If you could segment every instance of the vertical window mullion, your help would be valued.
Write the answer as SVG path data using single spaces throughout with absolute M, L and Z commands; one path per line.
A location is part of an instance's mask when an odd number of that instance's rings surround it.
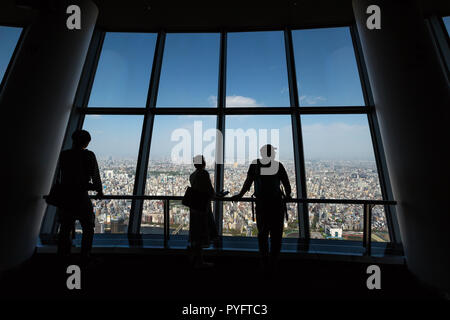
M 157 41 L 156 43 L 148 94 L 146 105 L 146 111 L 144 119 L 138 158 L 137 163 L 135 181 L 133 195 L 144 195 L 145 191 L 147 173 L 150 151 L 153 128 L 155 114 L 154 110 L 156 103 L 164 49 L 166 33 L 162 30 L 158 35 Z M 142 215 L 143 204 L 144 200 L 133 200 L 130 212 L 130 221 L 128 230 L 128 234 L 132 234 L 136 235 L 139 233 Z
M 226 97 L 226 70 L 227 48 L 227 34 L 225 31 L 221 31 L 220 44 L 219 69 L 218 97 L 217 100 L 217 122 L 216 129 L 221 133 L 222 139 L 222 146 L 220 140 L 216 138 L 216 153 L 215 176 L 215 191 L 218 192 L 223 189 L 224 171 L 224 163 L 225 159 L 224 155 L 225 137 L 225 117 L 224 112 Z M 221 201 L 215 201 L 215 217 L 218 234 L 222 236 L 223 216 L 223 205 Z
M 293 135 L 295 168 L 296 174 L 296 178 L 297 196 L 303 199 L 307 199 L 306 186 L 306 179 L 303 144 L 299 107 L 299 103 L 297 83 L 294 57 L 292 39 L 292 34 L 290 29 L 286 29 L 284 32 L 285 38 L 285 44 L 287 64 L 290 100 L 291 108 L 291 116 Z M 309 228 L 309 222 L 308 205 L 305 203 L 299 203 L 297 209 L 298 213 L 298 217 L 300 238 L 306 239 L 310 239 Z

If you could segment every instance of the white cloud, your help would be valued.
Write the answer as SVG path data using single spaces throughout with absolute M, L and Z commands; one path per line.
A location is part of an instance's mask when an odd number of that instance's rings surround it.
M 258 103 L 257 102 L 254 98 L 242 96 L 235 95 L 231 95 L 233 96 L 227 96 L 226 99 L 226 103 L 227 107 L 260 107 L 264 105 Z M 210 96 L 208 99 L 209 103 L 213 106 L 217 106 L 217 96 Z
M 322 102 L 328 100 L 324 97 L 320 96 L 315 96 L 303 95 L 299 97 L 300 102 L 305 102 L 309 105 L 314 105 L 320 102 Z

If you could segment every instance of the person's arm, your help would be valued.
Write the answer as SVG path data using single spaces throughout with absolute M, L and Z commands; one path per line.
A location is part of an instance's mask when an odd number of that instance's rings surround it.
M 252 164 L 249 169 L 247 175 L 246 179 L 240 192 L 237 194 L 231 197 L 233 199 L 237 199 L 235 200 L 242 198 L 245 194 L 247 192 L 250 190 L 251 186 L 254 181 L 254 164 Z
M 291 187 L 289 179 L 286 171 L 283 165 L 280 163 L 279 171 L 280 173 L 280 179 L 286 193 L 286 195 L 289 199 L 291 196 Z

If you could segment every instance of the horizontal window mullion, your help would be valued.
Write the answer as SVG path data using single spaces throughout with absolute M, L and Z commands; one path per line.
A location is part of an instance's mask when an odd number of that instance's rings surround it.
M 129 107 L 124 108 L 110 107 L 112 108 L 99 107 L 101 108 L 94 107 L 90 107 L 88 108 L 79 108 L 78 111 L 79 112 L 83 114 L 101 114 L 122 115 L 143 115 L 147 113 L 148 112 L 146 108 L 145 107 L 141 108 L 127 108 Z

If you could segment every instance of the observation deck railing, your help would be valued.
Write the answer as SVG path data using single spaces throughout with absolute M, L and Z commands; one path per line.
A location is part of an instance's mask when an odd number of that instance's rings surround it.
M 371 255 L 372 219 L 372 208 L 377 205 L 397 205 L 396 201 L 390 200 L 348 199 L 313 199 L 309 198 L 305 199 L 297 198 L 292 198 L 285 200 L 288 203 L 302 203 L 313 204 L 317 203 L 332 204 L 363 205 L 363 234 L 362 245 L 365 250 L 364 254 L 369 256 Z M 91 199 L 104 200 L 163 200 L 164 227 L 164 246 L 167 247 L 170 233 L 170 201 L 177 200 L 182 200 L 183 196 L 169 196 L 135 195 L 105 195 L 100 198 L 96 198 L 96 196 L 90 196 Z M 213 199 L 216 201 L 222 201 L 251 202 L 256 200 L 253 198 L 242 198 L 238 200 L 233 200 L 229 197 Z

